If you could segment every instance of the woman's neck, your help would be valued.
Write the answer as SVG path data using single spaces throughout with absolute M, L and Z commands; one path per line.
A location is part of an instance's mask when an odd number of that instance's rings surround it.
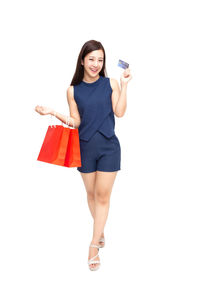
M 83 81 L 89 83 L 91 83 L 97 81 L 100 77 L 99 73 L 97 76 L 93 77 L 90 76 L 86 74 L 84 74 Z

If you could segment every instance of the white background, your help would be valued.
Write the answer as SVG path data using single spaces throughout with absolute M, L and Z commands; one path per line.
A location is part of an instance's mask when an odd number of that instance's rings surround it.
M 1 44 L 0 66 L 1 86 L 1 174 L 0 233 L 0 296 L 1 300 L 14 299 L 60 299 L 126 299 L 145 300 L 200 299 L 199 284 L 200 280 L 199 207 L 200 193 L 199 188 L 200 176 L 199 107 L 200 57 L 198 1 L 104 1 L 1 1 L 0 12 Z M 36 105 L 50 106 L 60 113 L 68 114 L 69 110 L 66 98 L 66 91 L 73 77 L 78 56 L 83 44 L 90 39 L 99 40 L 106 50 L 108 76 L 119 80 L 122 70 L 117 67 L 118 58 L 129 62 L 133 78 L 128 85 L 127 110 L 123 118 L 116 118 L 115 131 L 121 145 L 121 169 L 118 173 L 112 192 L 109 214 L 105 229 L 106 247 L 100 250 L 101 268 L 96 272 L 90 272 L 87 263 L 89 246 L 92 236 L 93 221 L 88 208 L 85 189 L 80 175 L 76 168 L 65 168 L 36 161 L 51 117 L 38 115 L 34 110 Z

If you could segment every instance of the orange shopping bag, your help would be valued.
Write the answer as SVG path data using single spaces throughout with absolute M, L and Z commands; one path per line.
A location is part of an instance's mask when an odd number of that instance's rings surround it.
M 65 159 L 67 151 L 69 138 L 70 134 L 70 128 L 65 128 L 67 127 L 62 126 L 63 128 L 61 137 L 56 159 L 51 162 L 53 164 L 57 165 L 64 166 Z
M 68 144 L 66 155 L 65 159 L 64 166 L 69 167 L 80 167 L 82 166 L 81 162 L 80 145 L 78 128 L 75 128 L 73 123 L 73 128 L 70 128 L 70 132 Z

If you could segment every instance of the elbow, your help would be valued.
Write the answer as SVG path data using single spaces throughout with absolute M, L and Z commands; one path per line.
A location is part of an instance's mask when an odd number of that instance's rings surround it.
M 121 113 L 119 113 L 115 112 L 115 116 L 119 118 L 122 118 L 124 116 L 125 112 Z
M 75 128 L 77 128 L 78 129 L 81 123 L 79 120 L 76 120 L 75 124 Z
M 126 109 L 126 108 L 120 111 L 115 110 L 114 113 L 116 117 L 120 118 L 124 116 Z
M 123 114 L 118 114 L 118 118 L 122 118 L 124 116 L 124 112 Z
M 80 122 L 76 121 L 75 120 L 74 127 L 74 128 L 78 129 L 80 125 Z
M 70 116 L 69 118 L 71 121 L 70 123 L 69 121 L 69 126 L 76 128 L 80 128 L 79 127 L 81 123 L 81 120 Z

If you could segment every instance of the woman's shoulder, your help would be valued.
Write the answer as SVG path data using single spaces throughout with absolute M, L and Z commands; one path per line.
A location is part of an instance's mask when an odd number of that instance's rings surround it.
M 74 87 L 75 86 L 71 85 L 67 88 L 67 94 L 69 97 L 69 99 L 74 99 Z
M 73 85 L 70 85 L 67 90 L 72 91 L 73 91 L 74 87 Z

